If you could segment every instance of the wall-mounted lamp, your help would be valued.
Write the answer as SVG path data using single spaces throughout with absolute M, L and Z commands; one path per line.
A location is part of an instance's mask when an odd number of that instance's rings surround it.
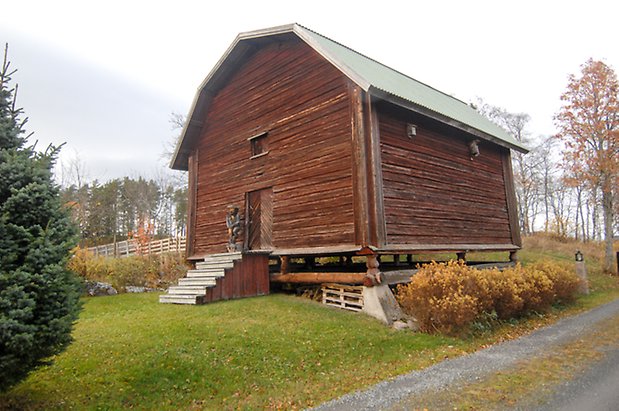
M 413 138 L 417 133 L 417 126 L 409 123 L 408 125 L 407 123 L 407 135 L 409 138 Z
M 473 140 L 468 143 L 468 144 L 471 160 L 475 157 L 479 156 L 480 153 L 478 144 L 479 144 L 480 141 L 478 140 Z

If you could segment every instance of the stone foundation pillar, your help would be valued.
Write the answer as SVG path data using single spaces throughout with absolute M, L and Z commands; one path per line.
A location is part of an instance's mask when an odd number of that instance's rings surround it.
M 380 284 L 372 287 L 363 287 L 363 292 L 364 303 L 363 312 L 379 320 L 388 325 L 392 325 L 394 321 L 397 321 L 403 318 L 403 314 L 395 298 L 388 285 L 384 284 Z

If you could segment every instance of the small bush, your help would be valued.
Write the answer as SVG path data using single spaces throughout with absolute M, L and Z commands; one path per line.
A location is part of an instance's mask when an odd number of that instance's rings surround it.
M 124 292 L 126 286 L 140 286 L 152 288 L 165 288 L 185 276 L 188 268 L 185 264 L 183 256 L 175 253 L 147 256 L 134 256 L 119 258 L 96 256 L 84 249 L 78 249 L 69 263 L 69 268 L 85 280 L 111 283 L 119 292 Z
M 569 303 L 573 301 L 581 284 L 581 280 L 573 272 L 570 265 L 566 263 L 556 263 L 544 260 L 533 263 L 527 267 L 529 268 L 541 271 L 545 273 L 552 283 L 555 302 L 560 303 Z
M 107 281 L 111 271 L 110 259 L 99 256 L 95 256 L 86 249 L 76 248 L 74 253 L 68 264 L 68 268 L 85 280 L 94 281 Z
M 557 302 L 565 303 L 574 299 L 577 289 L 579 279 L 567 267 L 549 262 L 541 262 L 525 268 L 519 265 L 501 271 L 497 269 L 481 270 L 466 266 L 463 262 L 452 262 L 445 263 L 432 263 L 422 267 L 409 284 L 398 286 L 397 297 L 404 311 L 416 318 L 422 331 L 429 332 L 437 331 L 448 334 L 458 333 L 474 325 L 487 324 L 492 319 L 505 320 L 522 316 L 531 312 L 544 312 Z
M 501 272 L 497 268 L 489 271 L 487 275 L 490 279 L 493 291 L 493 300 L 492 309 L 496 312 L 499 319 L 504 320 L 518 316 L 523 310 L 525 302 L 522 295 L 526 292 L 527 286 L 523 278 L 518 271 L 512 269 Z
M 416 318 L 422 331 L 431 332 L 435 330 L 449 333 L 473 321 L 479 313 L 479 300 L 474 290 L 476 286 L 474 279 L 463 274 L 467 267 L 462 264 L 451 262 L 445 264 L 439 264 L 433 263 L 425 266 L 415 275 L 414 280 L 408 286 L 398 286 L 398 299 L 404 310 Z
M 110 266 L 109 281 L 117 290 L 122 292 L 126 286 L 155 287 L 157 286 L 153 279 L 152 265 L 150 259 L 139 256 L 129 256 L 131 257 L 109 259 Z
M 554 298 L 553 283 L 544 272 L 538 270 L 530 267 L 524 268 L 518 264 L 514 269 L 519 271 L 524 281 L 524 286 L 520 295 L 524 302 L 524 305 L 522 314 L 529 312 L 543 312 L 549 309 L 554 302 Z

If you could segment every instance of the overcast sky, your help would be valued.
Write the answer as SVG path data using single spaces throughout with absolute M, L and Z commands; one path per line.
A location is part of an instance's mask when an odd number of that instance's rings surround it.
M 30 119 L 28 125 L 40 147 L 66 142 L 61 158 L 65 162 L 77 156 L 86 167 L 88 178 L 102 181 L 126 175 L 152 177 L 168 163 L 161 158 L 165 144 L 171 142 L 179 132 L 171 129 L 170 113 L 187 114 L 197 87 L 240 32 L 297 22 L 425 83 L 469 103 L 477 97 L 513 112 L 527 112 L 532 118 L 529 129 L 534 136 L 554 134 L 552 118 L 560 107 L 559 95 L 565 90 L 568 74 L 577 74 L 587 58 L 601 59 L 619 71 L 618 1 L 581 1 L 349 1 L 194 1 L 34 1 L 22 0 L 3 3 L 0 12 L 0 41 L 9 43 L 12 65 L 19 70 L 14 79 L 20 84 L 18 102 Z

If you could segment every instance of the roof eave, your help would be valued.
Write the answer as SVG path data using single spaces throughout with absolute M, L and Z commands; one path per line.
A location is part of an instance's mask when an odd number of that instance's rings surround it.
M 494 143 L 500 146 L 518 151 L 524 154 L 530 152 L 525 146 L 517 144 L 513 144 L 498 137 L 451 118 L 405 99 L 372 86 L 367 91 L 372 95 L 378 98 L 392 103 L 402 107 L 456 128 L 480 138 Z

